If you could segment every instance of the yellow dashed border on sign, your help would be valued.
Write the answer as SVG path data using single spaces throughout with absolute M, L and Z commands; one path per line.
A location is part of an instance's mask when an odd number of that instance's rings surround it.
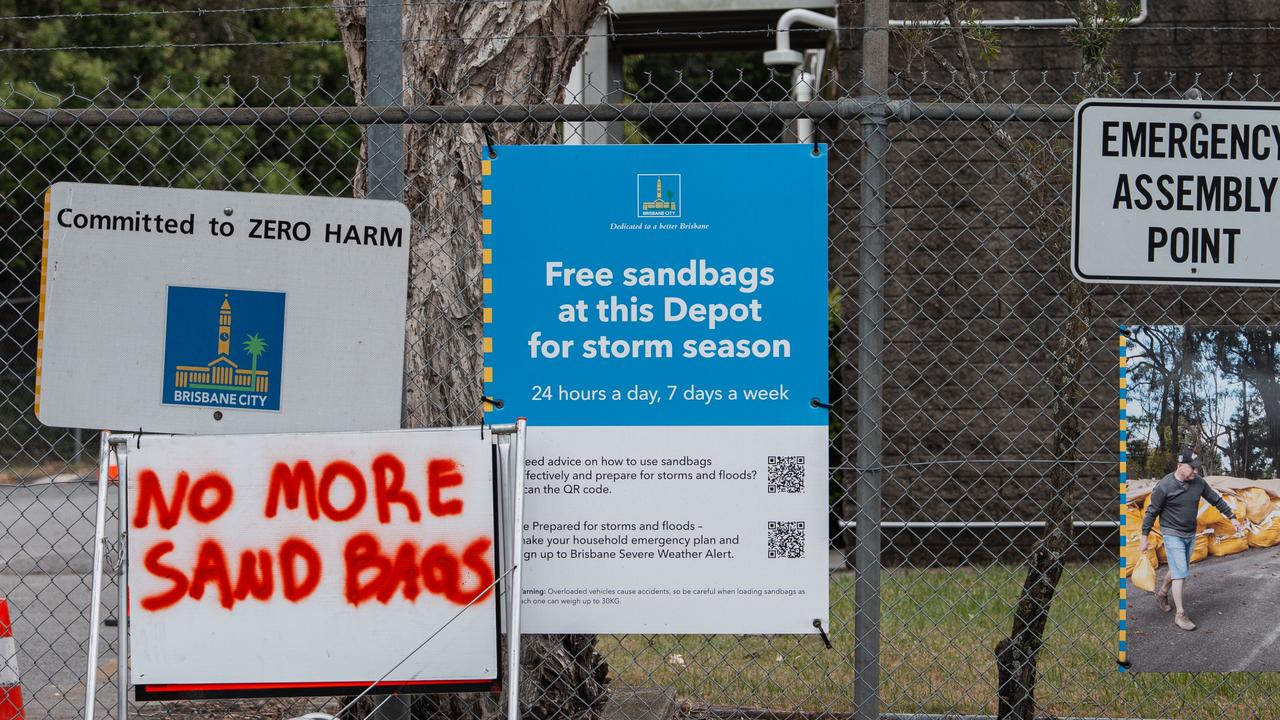
M 46 306 L 46 294 L 47 286 L 52 187 L 45 192 L 44 203 L 44 213 L 42 231 L 42 241 L 40 275 L 38 319 L 34 397 L 34 412 L 38 418 L 40 412 L 41 392 L 43 343 L 45 332 Z
M 488 325 L 493 322 L 493 309 L 489 304 L 494 285 L 489 273 L 494 251 L 491 246 L 493 227 L 492 219 L 484 216 L 490 212 L 493 204 L 493 189 L 488 186 L 493 169 L 492 159 L 481 159 L 481 222 L 482 244 L 481 254 L 482 266 L 482 301 L 484 305 L 482 312 L 483 329 L 482 342 L 483 353 L 488 354 L 493 353 L 493 340 L 489 333 Z M 488 386 L 493 381 L 494 373 L 493 368 L 486 365 L 483 369 L 483 381 L 485 385 L 483 396 L 483 411 L 490 414 L 495 408 L 490 399 L 493 395 Z
M 1120 329 L 1119 345 L 1118 400 L 1119 422 L 1119 510 L 1121 524 L 1124 520 L 1127 496 L 1127 330 L 1123 325 Z M 1127 579 L 1125 575 L 1123 543 L 1120 548 L 1117 657 L 1120 671 L 1125 671 L 1127 660 Z M 1124 543 L 1124 525 L 1119 525 L 1119 542 Z

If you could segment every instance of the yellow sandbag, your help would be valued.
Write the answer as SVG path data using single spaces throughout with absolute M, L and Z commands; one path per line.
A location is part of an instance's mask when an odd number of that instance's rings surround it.
M 1127 577 L 1137 563 L 1140 555 L 1139 546 L 1143 516 L 1140 503 L 1132 503 L 1123 507 L 1122 514 L 1124 518 L 1123 533 L 1125 540 L 1121 553 L 1125 561 L 1121 571 L 1123 577 Z M 1153 567 L 1158 567 L 1160 561 L 1158 554 L 1162 549 L 1163 545 L 1160 535 L 1154 531 L 1149 534 L 1149 544 L 1147 554 Z
M 1209 539 L 1208 551 L 1211 556 L 1220 557 L 1234 554 L 1248 549 L 1249 545 L 1245 532 L 1230 534 L 1219 534 L 1215 532 Z
M 1140 563 L 1143 559 L 1154 568 L 1160 565 L 1157 548 L 1154 544 L 1149 545 L 1148 550 L 1145 554 L 1139 552 L 1139 547 L 1136 538 L 1132 543 L 1127 542 L 1123 550 L 1123 555 L 1125 559 L 1125 563 L 1121 570 L 1122 577 L 1127 577 Z
M 1227 519 L 1219 513 L 1219 520 L 1210 525 L 1216 536 L 1238 536 L 1243 537 L 1243 531 L 1238 529 L 1232 520 Z M 1234 495 L 1223 494 L 1223 500 L 1232 508 L 1234 520 L 1243 520 L 1246 516 L 1246 505 L 1243 499 Z
M 1267 548 L 1280 544 L 1280 522 L 1271 521 L 1267 521 L 1260 525 L 1250 524 L 1247 534 L 1248 546 L 1255 548 Z
M 1190 562 L 1194 563 L 1205 559 L 1209 554 L 1210 539 L 1213 535 L 1211 529 L 1198 534 L 1195 540 L 1191 557 Z
M 1200 499 L 1198 504 L 1197 513 L 1197 530 L 1201 531 L 1207 528 L 1212 527 L 1225 519 L 1217 508 L 1209 504 L 1205 500 Z
M 1121 550 L 1122 556 L 1125 561 L 1122 569 L 1122 576 L 1127 576 L 1137 564 L 1140 556 L 1140 527 L 1139 530 L 1125 535 L 1125 542 Z M 1160 555 L 1163 551 L 1163 543 L 1160 537 L 1153 532 L 1149 536 L 1148 550 L 1145 554 L 1154 567 L 1158 567 L 1161 562 Z
M 1127 534 L 1139 532 L 1143 519 L 1143 509 L 1140 503 L 1130 503 L 1123 506 L 1121 514 L 1124 519 L 1123 532 Z
M 1251 523 L 1260 524 L 1271 513 L 1274 503 L 1271 497 L 1264 489 L 1254 487 L 1237 491 L 1244 503 L 1246 516 Z
M 1147 592 L 1155 592 L 1156 576 L 1155 569 L 1146 554 L 1142 554 L 1132 572 L 1131 579 L 1134 586 Z
M 1274 509 L 1259 523 L 1250 523 L 1246 533 L 1249 546 L 1256 548 L 1266 548 L 1280 544 L 1280 509 Z

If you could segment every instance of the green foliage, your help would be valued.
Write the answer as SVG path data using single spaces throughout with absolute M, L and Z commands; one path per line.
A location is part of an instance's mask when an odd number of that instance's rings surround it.
M 967 39 L 976 46 L 978 58 L 983 62 L 989 64 L 997 60 L 1001 52 L 1001 38 L 994 28 L 981 25 L 983 13 L 979 10 L 965 4 L 958 12 L 959 20 L 964 29 Z
M 1114 85 L 1117 79 L 1113 61 L 1109 54 L 1116 37 L 1138 13 L 1138 4 L 1125 0 L 1078 0 L 1076 11 L 1077 26 L 1064 29 L 1064 34 L 1074 47 L 1078 47 L 1082 54 L 1081 84 L 1086 88 L 1086 94 L 1097 94 L 1106 88 Z
M 18 1 L 6 16 L 113 12 L 120 16 L 13 21 L 0 21 L 0 49 L 69 48 L 60 50 L 6 53 L 0 67 L 0 106 L 8 109 L 218 106 L 329 103 L 346 96 L 345 59 L 341 45 L 278 45 L 220 46 L 256 40 L 338 40 L 337 24 L 329 10 L 297 10 L 273 12 L 126 14 L 180 8 L 143 1 L 58 0 L 54 2 Z M 0 292 L 12 292 L 15 277 L 31 291 L 29 270 L 38 260 L 41 198 L 46 187 L 59 180 L 260 191 L 347 193 L 359 135 L 356 128 L 131 127 L 127 129 L 74 127 L 33 130 L 12 128 L 0 133 L 0 157 L 6 158 L 6 171 L 0 174 L 0 222 L 7 229 L 0 244 L 0 256 L 11 272 L 0 275 Z M 216 11 L 243 7 L 239 0 L 202 0 L 200 7 Z
M 909 11 L 907 19 L 918 23 L 909 22 L 894 29 L 900 47 L 904 50 L 908 72 L 916 61 L 931 59 L 948 71 L 960 69 L 971 70 L 968 51 L 957 53 L 959 68 L 934 46 L 939 43 L 949 40 L 961 41 L 967 49 L 971 45 L 981 63 L 989 65 L 999 58 L 1002 48 L 1001 36 L 994 28 L 983 26 L 980 22 L 985 18 L 983 12 L 969 4 L 968 0 L 935 0 L 931 3 L 936 10 L 937 18 L 928 17 L 928 13 L 914 14 Z M 932 25 L 935 20 L 955 23 L 940 26 Z
M 0 108 L 18 110 L 334 105 L 354 102 L 346 75 L 346 61 L 333 11 L 327 8 L 242 13 L 243 0 L 8 0 L 0 16 L 0 70 Z M 38 293 L 44 193 L 51 184 L 62 181 L 349 196 L 361 135 L 360 127 L 311 126 L 73 127 L 0 127 L 0 299 L 31 297 Z M 36 305 L 0 305 L 0 351 L 6 374 L 0 389 L 10 398 L 15 388 L 30 385 L 35 353 Z M 18 20 L 2 19 L 29 15 L 70 15 L 108 12 L 108 16 Z M 270 42 L 323 41 L 319 44 L 270 44 Z M 203 8 L 205 13 L 176 12 Z
M 774 73 L 762 64 L 757 52 L 705 52 L 677 54 L 626 55 L 623 61 L 624 90 L 630 99 L 640 102 L 700 102 L 780 100 L 789 100 L 790 78 Z M 625 136 L 627 143 L 736 143 L 774 143 L 783 135 L 785 122 L 775 119 L 757 121 L 744 118 L 727 121 L 712 119 L 693 121 L 682 118 L 673 120 L 648 119 L 635 123 L 626 123 Z
M 1128 383 L 1129 463 L 1133 477 L 1159 477 L 1173 469 L 1173 456 L 1179 449 L 1192 448 L 1201 455 L 1209 473 L 1256 479 L 1275 476 L 1280 467 L 1280 439 L 1270 429 L 1280 424 L 1280 335 L 1264 328 L 1191 328 L 1172 326 L 1137 326 L 1130 329 Z

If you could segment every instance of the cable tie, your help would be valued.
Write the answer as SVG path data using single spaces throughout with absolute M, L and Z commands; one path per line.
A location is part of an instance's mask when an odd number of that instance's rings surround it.
M 818 630 L 827 649 L 832 650 L 834 649 L 833 645 L 826 631 L 823 627 L 821 620 L 815 617 L 812 622 L 812 626 Z
M 490 126 L 486 124 L 482 126 L 482 130 L 488 149 L 488 155 L 490 159 L 496 158 L 497 154 L 495 148 Z

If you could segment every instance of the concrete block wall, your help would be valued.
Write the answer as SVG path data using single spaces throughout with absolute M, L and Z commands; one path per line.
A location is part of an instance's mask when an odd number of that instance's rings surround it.
M 1011 146 L 996 140 L 988 123 L 922 121 L 892 125 L 887 304 L 884 519 L 888 521 L 1014 521 L 1042 519 L 1047 502 L 1070 502 L 1079 520 L 1111 520 L 1115 515 L 1117 483 L 1117 332 L 1119 324 L 1280 322 L 1276 294 L 1264 291 L 1174 290 L 1157 286 L 1092 287 L 1092 321 L 1084 383 L 1086 398 L 1075 410 L 1081 424 L 1077 478 L 1065 496 L 1047 480 L 1052 445 L 1054 397 L 1050 381 L 1057 337 L 1066 331 L 1061 272 L 1067 259 L 1049 246 L 1066 247 L 1069 231 L 1071 125 L 1002 123 L 999 129 L 1015 139 Z M 1280 23 L 1280 3 L 1251 0 L 1224 2 L 1150 0 L 1150 18 L 1143 27 L 1122 32 L 1112 49 L 1120 87 L 1136 82 L 1161 97 L 1174 97 L 1195 83 L 1211 97 L 1261 99 L 1256 87 L 1280 91 L 1280 32 L 1238 28 Z M 1080 53 L 1059 30 L 1002 30 L 1000 56 L 986 67 L 993 94 L 1004 99 L 1075 103 L 1082 95 L 1072 81 L 1080 66 Z M 841 162 L 833 188 L 832 261 L 837 285 L 851 290 L 857 286 L 857 125 L 827 128 L 834 141 L 833 162 Z M 1005 529 L 962 544 L 954 533 L 889 533 L 893 553 L 918 561 L 970 559 L 1000 546 L 1028 548 L 1036 533 Z M 894 37 L 892 69 L 903 72 L 894 88 L 895 100 L 911 90 L 915 100 L 966 99 L 935 63 L 909 62 L 900 37 Z M 1060 17 L 1062 8 L 1048 2 L 973 2 L 988 17 Z M 1038 172 L 1054 167 L 1051 192 L 1031 196 L 1013 174 L 1032 154 Z M 861 65 L 856 33 L 844 33 L 840 67 L 846 79 Z M 1114 553 L 1104 534 L 1085 532 L 1084 555 Z M 893 17 L 920 16 L 923 3 L 899 3 Z M 921 69 L 944 88 L 918 86 Z M 1014 72 L 1018 89 L 1007 87 Z

